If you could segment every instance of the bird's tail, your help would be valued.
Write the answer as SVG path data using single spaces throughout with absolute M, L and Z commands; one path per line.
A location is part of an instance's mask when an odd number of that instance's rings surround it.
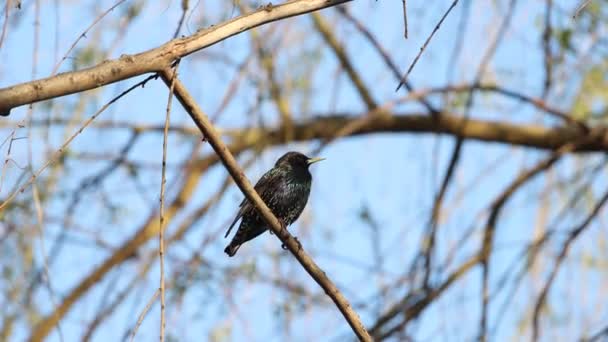
M 234 244 L 231 242 L 224 250 L 224 251 L 229 257 L 233 257 L 236 253 L 239 248 L 240 248 L 241 244 Z
M 239 210 L 239 212 L 236 216 L 225 234 L 224 238 L 226 238 L 230 233 L 232 229 L 236 223 L 242 216 L 242 215 Z

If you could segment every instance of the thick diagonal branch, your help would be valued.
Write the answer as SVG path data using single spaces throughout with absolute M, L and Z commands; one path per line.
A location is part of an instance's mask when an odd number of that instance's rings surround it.
M 341 312 L 354 332 L 361 341 L 372 341 L 371 337 L 365 328 L 360 319 L 347 300 L 335 285 L 296 241 L 286 229 L 282 229 L 280 223 L 257 193 L 252 185 L 246 177 L 243 171 L 238 165 L 232 154 L 222 140 L 219 134 L 191 96 L 181 81 L 177 79 L 174 82 L 174 94 L 189 114 L 205 138 L 213 148 L 232 177 L 247 199 L 252 202 L 276 236 L 282 241 L 314 280 L 319 284 L 333 301 Z M 170 69 L 161 71 L 161 75 L 167 86 L 171 85 L 172 74 Z

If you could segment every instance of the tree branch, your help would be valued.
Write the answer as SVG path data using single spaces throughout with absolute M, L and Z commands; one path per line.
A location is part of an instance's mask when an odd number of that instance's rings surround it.
M 548 150 L 556 150 L 569 142 L 577 141 L 588 134 L 578 128 L 570 126 L 551 128 L 538 125 L 513 124 L 473 119 L 469 119 L 463 124 L 463 118 L 447 113 L 442 113 L 437 121 L 426 114 L 392 115 L 385 113 L 386 115 L 367 116 L 365 124 L 348 133 L 349 136 L 385 133 L 433 133 L 437 132 L 453 135 L 461 134 L 467 139 L 499 143 Z M 157 235 L 159 227 L 157 214 L 152 214 L 136 232 L 97 267 L 88 274 L 67 294 L 59 307 L 42 320 L 33 332 L 31 340 L 41 340 L 49 333 L 55 322 L 63 317 L 80 298 L 84 295 L 113 268 L 129 259 L 137 251 L 139 247 Z M 354 116 L 352 112 L 314 118 L 308 121 L 294 125 L 293 141 L 307 141 L 317 139 L 330 139 L 346 127 L 359 120 L 361 116 Z M 283 128 L 276 129 L 254 128 L 241 130 L 226 131 L 225 135 L 231 138 L 230 152 L 238 154 L 258 144 L 260 140 L 267 141 L 266 147 L 285 143 Z M 198 183 L 203 172 L 219 161 L 215 154 L 194 162 L 173 202 L 169 205 L 166 216 L 167 224 L 190 199 Z M 595 129 L 595 138 L 580 145 L 573 152 L 591 152 L 608 150 L 608 135 L 601 129 Z M 150 129 L 161 133 L 163 127 L 139 127 L 143 131 Z M 101 127 L 117 128 L 114 126 L 105 126 Z
M 266 5 L 252 13 L 243 15 L 215 26 L 200 30 L 191 36 L 172 40 L 159 47 L 133 55 L 123 55 L 118 59 L 105 61 L 95 66 L 77 71 L 65 73 L 0 89 L 0 116 L 8 116 L 11 109 L 23 105 L 89 90 L 147 73 L 160 71 L 169 66 L 174 61 L 240 33 L 264 24 L 275 21 L 352 1 L 353 0 L 298 0 L 279 5 Z
M 575 141 L 589 134 L 588 131 L 573 126 L 551 127 L 535 124 L 514 124 L 500 121 L 469 119 L 463 124 L 464 119 L 451 113 L 443 112 L 441 120 L 430 120 L 428 114 L 415 112 L 401 113 L 387 111 L 382 115 L 365 116 L 369 113 L 339 112 L 330 112 L 322 113 L 295 124 L 293 140 L 287 141 L 307 141 L 317 139 L 326 140 L 341 136 L 347 136 L 371 134 L 404 133 L 430 134 L 439 133 L 455 136 L 461 135 L 466 139 L 547 150 L 556 150 L 566 143 Z M 234 153 L 238 153 L 255 145 L 262 139 L 267 139 L 269 145 L 278 145 L 286 142 L 277 138 L 284 134 L 282 127 L 252 128 L 220 130 L 221 134 L 231 139 L 234 143 L 229 148 Z M 163 133 L 163 125 L 144 124 L 115 121 L 100 121 L 92 124 L 91 128 L 102 129 L 126 129 L 141 133 Z M 599 152 L 608 149 L 608 136 L 598 138 L 578 147 L 575 152 Z M 171 125 L 168 130 L 186 135 L 197 135 L 199 131 L 195 128 L 185 125 Z M 345 134 L 337 134 L 346 127 L 356 124 L 357 128 Z M 51 124 L 63 124 L 68 121 L 54 120 Z
M 331 27 L 326 21 L 324 17 L 317 13 L 311 15 L 315 28 L 333 52 L 355 88 L 359 94 L 360 98 L 365 104 L 368 110 L 371 110 L 377 107 L 376 101 L 373 98 L 372 94 L 363 81 L 359 73 L 356 71 L 354 66 L 345 50 L 344 46 L 339 42 Z
M 314 280 L 323 288 L 326 293 L 334 302 L 343 315 L 354 332 L 361 341 L 373 341 L 368 333 L 357 314 L 352 308 L 347 300 L 336 286 L 308 255 L 301 246 L 286 229 L 282 229 L 280 223 L 257 193 L 252 185 L 246 177 L 226 145 L 222 141 L 220 136 L 207 117 L 198 106 L 179 79 L 173 80 L 175 96 L 190 115 L 195 123 L 221 160 L 225 167 L 248 200 L 252 202 L 274 233 L 291 252 Z M 172 81 L 171 69 L 161 71 L 161 76 L 169 87 Z

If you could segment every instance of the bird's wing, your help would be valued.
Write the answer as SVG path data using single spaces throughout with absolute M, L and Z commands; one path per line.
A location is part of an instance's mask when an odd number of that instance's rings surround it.
M 276 169 L 272 169 L 264 175 L 256 185 L 255 188 L 259 195 L 268 207 L 272 210 L 274 206 L 277 193 L 281 188 L 281 183 L 285 181 L 282 173 L 276 171 Z M 253 205 L 248 202 L 247 204 L 253 209 Z
M 268 205 L 269 200 L 272 196 L 272 189 L 276 187 L 272 185 L 279 180 L 278 177 L 271 177 L 272 169 L 264 174 L 258 181 L 254 187 L 256 191 L 265 202 Z M 239 210 L 233 221 L 229 227 L 225 235 L 225 239 L 227 237 L 238 220 L 244 216 L 247 213 L 252 210 L 253 210 L 253 206 L 247 198 L 245 197 L 239 206 Z

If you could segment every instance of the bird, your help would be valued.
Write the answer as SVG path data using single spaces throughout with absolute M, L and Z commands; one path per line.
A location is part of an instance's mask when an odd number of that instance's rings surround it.
M 274 166 L 259 179 L 254 188 L 279 221 L 284 229 L 296 221 L 303 211 L 307 203 L 311 189 L 312 177 L 309 171 L 309 166 L 326 158 L 310 158 L 299 152 L 292 151 L 286 153 L 277 160 Z M 233 257 L 243 243 L 253 239 L 268 230 L 268 226 L 253 204 L 246 197 L 240 204 L 239 209 L 232 223 L 225 234 L 225 239 L 240 218 L 241 220 L 240 226 L 231 241 L 224 250 L 229 257 Z

